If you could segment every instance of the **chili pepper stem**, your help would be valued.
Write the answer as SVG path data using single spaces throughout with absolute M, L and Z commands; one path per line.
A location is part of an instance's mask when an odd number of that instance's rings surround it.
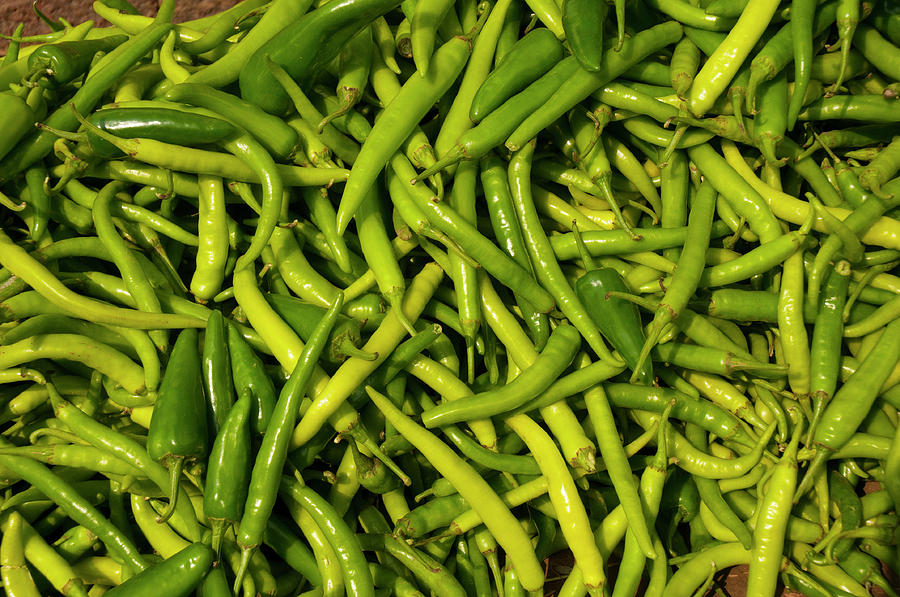
M 657 343 L 667 325 L 677 317 L 677 314 L 671 313 L 667 316 L 663 315 L 669 311 L 663 312 L 657 310 L 656 315 L 650 324 L 647 329 L 647 338 L 642 348 L 632 375 L 630 379 L 630 383 L 636 383 L 638 380 L 645 361 L 650 357 L 650 353 Z
M 767 162 L 773 166 L 780 167 L 787 163 L 790 158 L 786 157 L 779 159 L 776 155 L 776 143 L 774 139 L 769 136 L 765 136 L 760 139 L 760 149 Z
M 390 305 L 391 310 L 394 312 L 402 326 L 412 337 L 417 333 L 413 325 L 402 309 L 403 293 L 400 293 L 391 293 L 386 297 Z M 366 359 L 370 361 L 374 359 Z
M 237 595 L 241 588 L 252 557 L 256 548 L 248 547 L 243 547 L 241 550 L 239 566 L 235 573 L 235 581 L 233 587 L 233 594 Z
M 220 555 L 221 551 L 221 545 L 225 535 L 230 525 L 230 522 L 224 519 L 209 519 L 211 531 L 211 546 L 216 555 L 217 559 Z
M 82 142 L 87 140 L 87 133 L 75 133 L 55 128 L 43 123 L 37 123 L 36 127 L 42 130 L 44 130 L 60 138 L 75 142 Z
M 461 146 L 453 146 L 448 152 L 429 167 L 418 174 L 415 178 L 410 181 L 410 184 L 415 184 L 438 173 L 447 168 L 452 166 L 466 158 L 465 151 Z
M 467 377 L 467 383 L 473 384 L 475 379 L 475 341 L 474 336 L 466 337 L 466 355 Z
M 625 40 L 625 24 L 626 20 L 625 16 L 626 0 L 614 0 L 614 7 L 617 25 L 617 41 L 613 51 L 620 52 Z
M 350 339 L 345 337 L 342 340 L 339 346 L 338 351 L 349 357 L 370 361 L 376 360 L 379 356 L 377 354 L 368 352 L 356 347 Z
M 594 181 L 596 188 L 600 190 L 602 198 L 606 200 L 613 212 L 617 224 L 630 236 L 632 240 L 641 240 L 642 237 L 634 232 L 622 213 L 618 202 L 613 195 L 610 180 L 610 176 L 602 176 Z
M 806 472 L 795 493 L 794 500 L 795 505 L 800 500 L 813 485 L 817 476 L 823 472 L 828 460 L 830 450 L 826 447 L 817 445 L 815 453 L 810 460 Z
M 156 519 L 157 523 L 161 524 L 165 522 L 174 514 L 177 504 L 180 480 L 185 463 L 185 459 L 181 457 L 174 457 L 169 460 L 170 485 L 169 496 L 169 500 L 165 509 Z
M 379 460 L 393 472 L 400 480 L 407 487 L 411 485 L 411 479 L 390 457 L 385 454 L 374 440 L 365 433 L 357 426 L 347 432 L 352 441 L 356 441 L 367 448 L 371 452 L 373 456 Z
M 321 134 L 324 130 L 332 121 L 345 115 L 353 108 L 353 103 L 345 102 L 336 110 L 325 116 L 317 125 L 317 132 Z

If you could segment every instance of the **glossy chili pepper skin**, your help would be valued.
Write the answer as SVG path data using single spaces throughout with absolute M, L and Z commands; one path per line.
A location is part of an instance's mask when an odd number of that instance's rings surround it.
M 639 313 L 636 305 L 623 299 L 608 296 L 609 292 L 629 292 L 621 275 L 613 268 L 599 268 L 588 272 L 576 281 L 575 290 L 591 318 L 602 334 L 619 352 L 630 368 L 636 367 L 645 339 Z M 653 377 L 652 363 L 646 359 L 638 374 L 643 383 L 651 384 Z
M 123 597 L 149 597 L 159 595 L 166 595 L 174 597 L 185 597 L 193 592 L 207 574 L 215 559 L 215 554 L 207 545 L 198 542 L 190 545 L 164 561 L 149 568 L 110 590 L 105 594 Z
M 204 388 L 209 408 L 209 412 L 211 423 L 210 428 L 215 435 L 224 422 L 235 399 L 230 358 L 227 341 L 226 324 L 221 312 L 213 311 L 207 321 L 202 354 L 202 369 Z
M 320 319 L 286 383 L 283 387 L 273 415 L 270 420 L 252 468 L 244 511 L 237 534 L 237 543 L 241 548 L 241 567 L 236 574 L 239 578 L 262 541 L 278 490 L 278 480 L 286 460 L 290 433 L 297 417 L 301 399 L 316 370 L 318 361 L 343 305 L 343 294 L 339 293 L 334 303 L 326 314 Z
M 428 411 L 422 417 L 423 422 L 427 428 L 442 426 L 446 424 L 489 417 L 517 407 L 544 391 L 552 382 L 571 362 L 580 343 L 580 337 L 575 329 L 570 326 L 558 326 L 551 335 L 541 355 L 515 379 L 496 389 L 448 402 Z
M 242 97 L 271 113 L 279 114 L 285 112 L 289 104 L 286 94 L 265 65 L 265 57 L 284 67 L 290 76 L 302 84 L 309 81 L 319 69 L 336 56 L 340 50 L 357 32 L 383 14 L 400 4 L 400 0 L 353 0 L 353 1 L 328 4 L 311 12 L 289 25 L 255 52 L 241 71 L 240 84 Z
M 209 456 L 203 498 L 203 510 L 213 529 L 212 542 L 213 548 L 217 553 L 224 533 L 228 525 L 240 520 L 245 500 L 250 475 L 251 441 L 250 417 L 253 398 L 248 390 L 241 397 L 231 408 L 217 435 Z
M 195 328 L 188 328 L 180 333 L 172 349 L 168 366 L 161 383 L 147 435 L 147 450 L 150 456 L 168 468 L 172 477 L 172 486 L 176 489 L 181 470 L 187 463 L 202 459 L 207 455 L 208 445 L 206 407 L 203 391 L 200 351 L 198 347 L 199 335 Z M 170 498 L 170 511 L 174 511 L 174 505 L 177 494 L 173 492 Z
M 515 43 L 507 54 L 488 75 L 474 96 L 469 114 L 472 121 L 477 123 L 505 101 L 548 71 L 563 58 L 563 47 L 554 34 L 545 28 L 537 28 L 527 34 Z
M 64 41 L 40 47 L 29 55 L 28 64 L 33 71 L 43 70 L 57 84 L 65 84 L 84 74 L 89 68 L 94 57 L 99 52 L 108 52 L 128 40 L 127 36 L 121 35 L 115 35 L 103 39 L 72 41 Z
M 240 395 L 246 387 L 254 397 L 254 408 L 251 417 L 253 421 L 252 425 L 256 433 L 264 433 L 276 402 L 276 393 L 273 383 L 265 371 L 263 362 L 255 352 L 241 336 L 240 332 L 232 325 L 228 325 L 227 330 L 228 344 L 231 361 L 233 379 L 235 391 Z
M 200 147 L 220 142 L 237 134 L 237 129 L 226 121 L 206 116 L 179 111 L 153 108 L 131 107 L 127 108 L 109 108 L 95 112 L 87 120 L 92 124 L 114 135 L 125 139 L 148 138 L 167 143 L 193 147 Z M 88 132 L 88 142 L 91 153 L 97 157 L 112 158 L 124 156 L 123 152 L 92 132 Z
M 110 52 L 104 56 L 105 67 L 94 76 L 87 79 L 70 100 L 78 112 L 85 113 L 93 109 L 107 90 L 115 84 L 119 78 L 164 37 L 172 26 L 163 19 L 155 22 L 133 38 Z M 20 145 L 18 149 L 5 158 L 1 177 L 7 179 L 20 172 L 50 152 L 56 139 L 56 135 L 46 130 L 29 137 L 29 142 Z M 74 130 L 77 126 L 77 119 L 70 105 L 58 107 L 44 122 L 50 127 L 66 130 Z
M 232 95 L 205 85 L 182 83 L 169 90 L 164 97 L 168 100 L 202 107 L 221 115 L 223 119 L 246 130 L 257 138 L 275 157 L 284 159 L 291 155 L 299 143 L 298 135 L 294 130 L 280 119 L 265 112 L 253 104 Z
M 317 323 L 326 313 L 327 309 L 298 300 L 294 298 L 280 295 L 270 294 L 265 297 L 273 308 L 297 333 L 304 342 L 308 341 Z M 340 315 L 322 357 L 331 365 L 339 365 L 350 356 L 358 356 L 355 352 L 351 355 L 348 351 L 359 347 L 361 340 L 360 333 L 363 327 L 363 321 Z
M 862 518 L 862 505 L 854 487 L 846 478 L 836 471 L 831 471 L 828 481 L 829 499 L 833 501 L 839 512 L 842 531 L 850 531 L 859 527 L 864 522 Z M 829 546 L 830 555 L 836 560 L 842 560 L 854 547 L 855 540 L 851 539 L 839 539 Z
M 0 160 L 33 128 L 36 119 L 34 113 L 25 100 L 10 92 L 2 92 L 0 96 L 0 112 L 3 116 L 3 127 L 4 133 L 0 139 Z
M 562 24 L 572 51 L 582 67 L 589 71 L 598 71 L 602 68 L 603 44 L 603 26 L 607 17 L 608 7 L 607 2 L 596 2 L 592 0 L 567 0 L 563 3 L 562 18 Z

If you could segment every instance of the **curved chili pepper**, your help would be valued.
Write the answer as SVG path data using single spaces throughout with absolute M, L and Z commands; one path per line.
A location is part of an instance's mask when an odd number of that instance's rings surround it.
M 503 60 L 499 61 L 481 85 L 473 98 L 470 113 L 471 120 L 477 123 L 499 106 L 510 97 L 526 87 L 545 73 L 563 58 L 563 47 L 554 34 L 546 28 L 536 28 L 525 35 L 512 46 Z
M 580 336 L 572 326 L 558 326 L 551 334 L 546 346 L 538 358 L 514 380 L 497 389 L 444 403 L 422 414 L 422 422 L 427 428 L 438 427 L 446 424 L 485 418 L 508 411 L 535 397 L 546 389 L 571 362 L 580 344 Z
M 228 122 L 244 129 L 261 142 L 266 149 L 278 158 L 287 158 L 296 150 L 299 140 L 296 132 L 279 118 L 265 112 L 255 105 L 234 96 L 211 87 L 194 83 L 181 83 L 168 90 L 164 96 L 166 100 L 202 107 L 215 112 Z

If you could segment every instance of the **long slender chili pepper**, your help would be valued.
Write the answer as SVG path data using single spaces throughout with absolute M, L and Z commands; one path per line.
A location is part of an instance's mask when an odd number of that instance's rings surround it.
M 343 294 L 339 294 L 337 299 L 317 325 L 287 382 L 282 389 L 266 429 L 251 472 L 244 511 L 238 527 L 237 542 L 241 549 L 241 568 L 237 574 L 236 587 L 239 582 L 254 550 L 260 545 L 272 510 L 286 457 L 292 431 L 299 411 L 300 401 L 311 379 L 317 363 L 343 306 Z
M 69 516 L 79 524 L 90 529 L 99 537 L 111 552 L 115 553 L 135 572 L 139 572 L 147 568 L 147 564 L 135 545 L 117 529 L 92 505 L 88 502 L 68 483 L 61 479 L 42 464 L 25 457 L 8 455 L 0 457 L 4 466 L 38 488 L 66 511 Z

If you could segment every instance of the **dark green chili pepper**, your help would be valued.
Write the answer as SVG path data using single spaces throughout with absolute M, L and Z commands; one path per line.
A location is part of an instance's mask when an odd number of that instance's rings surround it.
M 253 423 L 253 427 L 256 433 L 264 433 L 276 402 L 276 395 L 274 385 L 266 372 L 262 361 L 253 349 L 242 337 L 239 330 L 233 325 L 227 324 L 227 331 L 228 347 L 231 361 L 232 377 L 234 384 L 234 388 L 238 395 L 242 394 L 245 388 L 249 390 L 254 398 L 254 412 L 251 416 Z
M 888 377 L 900 357 L 900 319 L 896 319 L 887 325 L 870 353 L 862 362 L 855 372 L 838 390 L 825 410 L 812 438 L 815 445 L 815 454 L 798 489 L 798 495 L 803 495 L 812 485 L 815 479 L 823 469 L 830 453 L 840 449 L 856 431 L 870 410 L 882 385 Z
M 289 378 L 282 389 L 273 413 L 267 423 L 264 436 L 253 466 L 243 515 L 238 529 L 237 542 L 241 549 L 240 567 L 236 574 L 237 578 L 235 585 L 239 586 L 252 556 L 261 543 L 277 495 L 279 482 L 287 456 L 291 433 L 296 422 L 301 400 L 317 367 L 317 363 L 334 326 L 343 305 L 343 293 L 339 292 L 335 302 L 324 316 L 320 318 Z
M 828 497 L 837 507 L 840 517 L 842 531 L 848 531 L 859 528 L 863 522 L 862 513 L 862 505 L 855 489 L 846 478 L 836 471 L 831 471 L 828 483 Z M 835 560 L 841 561 L 854 547 L 855 540 L 851 539 L 839 539 L 827 548 Z
M 175 511 L 181 474 L 185 465 L 196 460 L 201 460 L 206 456 L 208 448 L 206 406 L 203 392 L 200 355 L 198 345 L 198 333 L 196 328 L 187 328 L 180 333 L 172 349 L 168 365 L 161 383 L 147 435 L 147 450 L 150 456 L 168 469 L 170 473 L 170 485 L 169 504 L 161 519 L 166 521 Z
M 75 41 L 63 41 L 53 44 L 49 44 L 39 47 L 28 56 L 28 66 L 34 72 L 41 72 L 52 78 L 55 83 L 61 85 L 69 82 L 84 74 L 88 70 L 95 55 L 99 52 L 107 52 L 119 46 L 129 38 L 124 35 L 114 35 L 109 37 L 98 39 Z
M 813 412 L 809 430 L 809 438 L 814 435 L 819 420 L 837 387 L 840 370 L 841 347 L 844 327 L 843 314 L 846 302 L 850 276 L 850 266 L 846 261 L 839 261 L 827 277 L 815 319 L 810 349 L 810 396 L 812 400 Z
M 562 24 L 568 41 L 573 53 L 583 68 L 589 71 L 598 71 L 602 68 L 603 44 L 603 29 L 607 17 L 608 7 L 607 2 L 597 2 L 593 0 L 565 0 L 562 9 Z
M 571 363 L 580 344 L 581 337 L 573 326 L 560 325 L 552 332 L 545 348 L 534 362 L 512 381 L 496 389 L 446 402 L 422 414 L 422 422 L 428 428 L 432 428 L 458 422 L 485 418 L 508 411 L 537 396 L 548 387 L 565 369 Z
M 351 0 L 353 1 L 327 4 L 303 16 L 287 26 L 255 52 L 241 71 L 240 76 L 241 95 L 246 100 L 261 107 L 268 112 L 278 114 L 285 112 L 290 102 L 286 94 L 265 64 L 265 57 L 284 68 L 289 75 L 303 85 L 316 75 L 318 70 L 331 61 L 345 44 L 363 28 L 375 19 L 400 4 L 400 0 Z
M 281 119 L 265 112 L 254 104 L 209 86 L 192 83 L 182 83 L 170 89 L 164 96 L 166 100 L 202 107 L 219 114 L 229 122 L 246 130 L 263 144 L 265 148 L 278 158 L 288 158 L 295 150 L 299 142 L 298 133 Z
M 220 142 L 235 135 L 237 130 L 234 126 L 222 119 L 170 109 L 146 107 L 131 107 L 127 108 L 109 108 L 97 111 L 87 118 L 88 122 L 118 137 L 127 139 L 138 138 L 149 138 L 168 143 L 196 147 Z M 88 132 L 87 139 L 91 152 L 99 157 L 114 158 L 124 156 L 123 152 L 95 134 Z
M 360 333 L 364 323 L 358 319 L 352 319 L 344 315 L 340 315 L 333 331 L 323 357 L 328 364 L 339 365 L 349 357 L 355 357 L 373 361 L 376 356 L 358 348 L 361 341 Z M 308 341 L 315 328 L 317 323 L 326 313 L 327 309 L 320 306 L 307 303 L 293 297 L 271 294 L 266 294 L 266 299 L 272 307 L 297 333 L 304 342 Z
M 50 215 L 50 196 L 44 187 L 47 181 L 47 170 L 42 161 L 38 162 L 26 170 L 25 177 L 28 193 L 28 202 L 32 209 L 31 237 L 35 241 L 39 241 L 45 234 Z
M 646 341 L 637 306 L 633 303 L 620 298 L 609 297 L 609 292 L 629 292 L 624 280 L 614 268 L 596 267 L 578 231 L 573 229 L 574 238 L 587 272 L 576 281 L 575 290 L 589 315 L 604 337 L 612 344 L 635 374 L 643 383 L 650 384 L 653 379 L 653 368 L 649 359 L 644 359 L 637 370 L 642 346 Z
M 104 56 L 105 65 L 85 81 L 69 102 L 79 112 L 89 112 L 99 102 L 101 98 L 122 76 L 129 69 L 164 37 L 172 27 L 171 23 L 166 21 L 166 14 L 170 17 L 174 4 L 171 0 L 166 0 L 152 24 L 129 40 Z M 48 131 L 43 131 L 35 135 L 30 136 L 28 142 L 19 145 L 19 149 L 4 160 L 2 179 L 7 179 L 22 171 L 52 150 L 56 136 Z M 72 130 L 77 127 L 77 119 L 69 104 L 59 107 L 44 123 L 53 128 L 65 130 Z
M 226 323 L 220 311 L 212 310 L 207 321 L 202 356 L 202 367 L 204 386 L 208 404 L 211 423 L 210 427 L 216 435 L 227 416 L 234 401 L 234 388 L 226 332 Z
M 34 113 L 25 100 L 10 92 L 2 92 L 0 96 L 0 112 L 3 116 L 2 121 L 2 126 L 4 133 L 0 138 L 0 160 L 12 149 L 17 145 L 24 135 L 33 129 L 35 121 Z
M 478 122 L 509 98 L 523 89 L 546 72 L 563 58 L 563 47 L 554 34 L 545 28 L 536 28 L 528 33 L 514 44 L 507 55 L 493 69 L 479 88 L 473 99 L 469 115 L 473 122 Z
M 240 520 L 246 496 L 250 472 L 250 427 L 249 422 L 253 399 L 251 393 L 245 388 L 241 398 L 232 406 L 218 432 L 209 455 L 206 478 L 203 495 L 203 509 L 212 529 L 212 546 L 215 553 L 219 553 L 222 539 L 230 525 Z

